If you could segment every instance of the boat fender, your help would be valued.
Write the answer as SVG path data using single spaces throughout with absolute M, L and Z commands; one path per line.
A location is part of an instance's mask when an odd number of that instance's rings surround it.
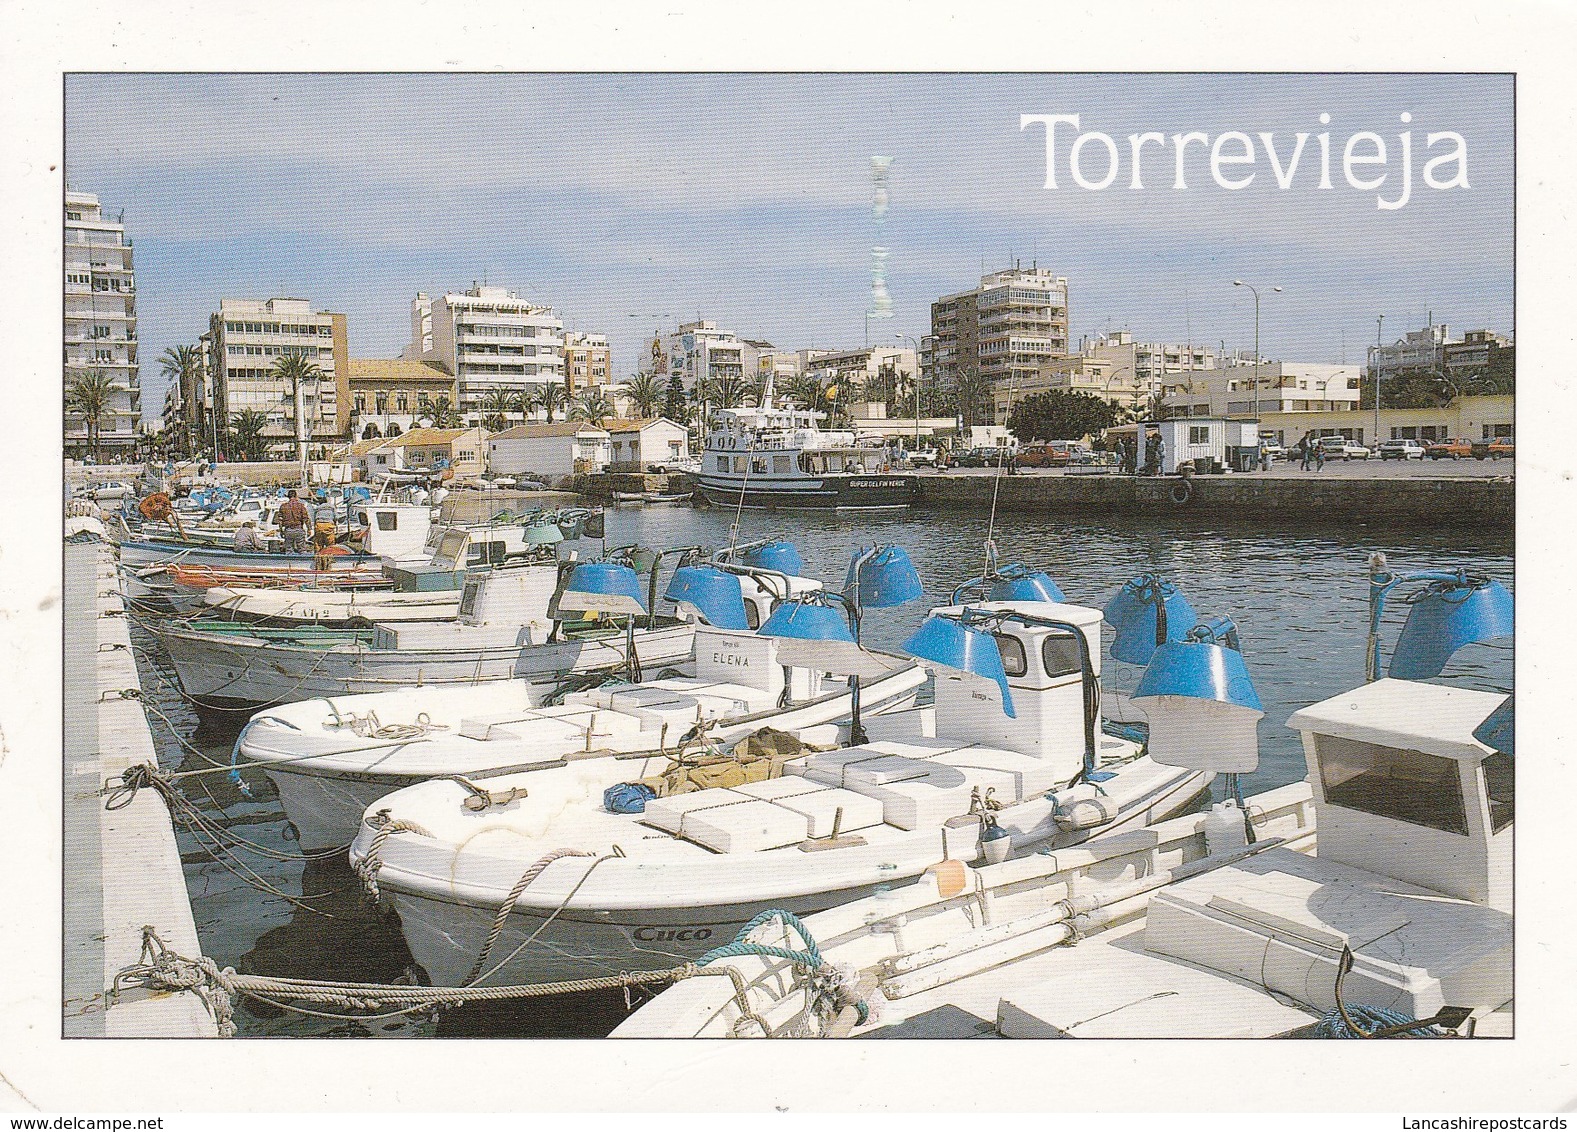
M 1118 815 L 1117 806 L 1108 798 L 1094 797 L 1066 803 L 1058 806 L 1053 815 L 1058 828 L 1068 832 L 1090 829 L 1113 822 Z
M 643 813 L 647 802 L 657 797 L 656 791 L 643 783 L 620 783 L 606 789 L 603 794 L 603 806 L 607 812 L 615 814 Z
M 1007 830 L 993 823 L 987 825 L 981 834 L 981 843 L 983 854 L 989 864 L 998 864 L 1007 859 L 1011 848 L 1011 838 Z
M 1191 500 L 1193 493 L 1192 484 L 1187 480 L 1180 480 L 1171 487 L 1170 498 L 1173 503 L 1179 505 L 1187 504 Z

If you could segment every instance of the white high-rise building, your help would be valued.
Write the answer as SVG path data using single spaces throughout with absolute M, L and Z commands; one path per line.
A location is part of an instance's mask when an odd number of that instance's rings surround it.
M 64 207 L 64 385 L 68 390 L 74 382 L 97 372 L 109 380 L 110 394 L 98 424 L 100 454 L 129 454 L 134 450 L 141 410 L 132 243 L 120 218 L 105 218 L 97 195 L 67 189 Z M 89 453 L 87 423 L 81 415 L 68 412 L 65 418 L 65 454 L 79 457 Z
M 276 365 L 281 358 L 295 354 L 318 366 L 320 375 L 300 392 L 304 423 L 299 436 L 317 449 L 343 436 L 348 427 L 347 335 L 345 314 L 314 310 L 308 299 L 272 298 L 267 300 L 221 299 L 219 311 L 211 315 L 207 340 L 210 370 L 213 375 L 219 431 L 222 435 L 240 413 L 250 410 L 264 414 L 267 419 L 264 435 L 284 453 L 297 436 L 295 392 L 278 375 Z
M 480 420 L 483 401 L 497 389 L 516 397 L 550 383 L 565 384 L 563 323 L 550 307 L 524 300 L 505 288 L 474 285 L 464 293 L 449 293 L 436 298 L 419 292 L 412 303 L 412 341 L 402 356 L 438 364 L 456 377 L 458 408 L 470 424 Z
M 677 332 L 667 337 L 668 372 L 679 374 L 686 389 L 693 392 L 698 383 L 732 379 L 744 381 L 746 377 L 746 350 L 752 350 L 731 331 L 721 330 L 708 319 L 680 325 Z M 750 377 L 755 376 L 753 365 Z
M 983 276 L 975 289 L 942 297 L 931 304 L 931 333 L 922 345 L 921 363 L 925 378 L 951 388 L 962 375 L 977 375 L 989 381 L 1029 382 L 1046 361 L 1067 356 L 1069 349 L 1068 279 L 1037 267 L 1026 269 L 1016 266 Z

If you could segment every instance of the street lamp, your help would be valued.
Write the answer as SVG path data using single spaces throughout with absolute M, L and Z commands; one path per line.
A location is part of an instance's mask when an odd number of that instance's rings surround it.
M 1383 341 L 1381 328 L 1383 324 L 1384 314 L 1377 316 L 1377 337 L 1374 370 L 1375 401 L 1374 410 L 1374 434 L 1376 446 L 1380 439 L 1380 426 L 1379 422 L 1380 412 L 1381 376 L 1381 352 L 1383 348 Z
M 1252 413 L 1257 427 L 1258 417 L 1258 387 L 1259 377 L 1258 372 L 1260 361 L 1259 315 L 1260 295 L 1257 288 L 1240 280 L 1233 280 L 1233 286 L 1246 286 L 1253 292 L 1255 304 L 1255 352 L 1252 403 Z M 1272 291 L 1278 293 L 1282 291 L 1281 286 L 1273 286 Z

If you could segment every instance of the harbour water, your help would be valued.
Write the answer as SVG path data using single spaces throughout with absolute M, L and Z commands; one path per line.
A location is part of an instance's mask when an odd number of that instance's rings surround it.
M 1244 785 L 1249 794 L 1300 779 L 1305 773 L 1299 737 L 1284 726 L 1293 710 L 1346 690 L 1363 680 L 1368 556 L 1382 550 L 1396 572 L 1464 566 L 1514 587 L 1512 533 L 1439 527 L 1238 525 L 1126 518 L 1111 525 L 1023 515 L 997 516 L 922 509 L 906 513 L 785 516 L 743 511 L 719 509 L 614 507 L 608 513 L 606 545 L 719 546 L 777 535 L 796 542 L 811 574 L 838 585 L 853 547 L 875 541 L 897 543 L 910 551 L 926 588 L 924 603 L 866 613 L 865 641 L 878 647 L 894 647 L 919 623 L 927 606 L 947 603 L 953 585 L 980 573 L 987 534 L 994 535 L 1002 562 L 1023 562 L 1051 573 L 1072 603 L 1102 607 L 1126 578 L 1156 572 L 1176 582 L 1202 616 L 1229 614 L 1239 626 L 1243 651 L 1267 714 L 1260 724 L 1261 763 Z M 247 796 L 222 772 L 182 780 L 192 802 L 258 846 L 260 851 L 216 863 L 189 833 L 180 834 L 183 858 L 203 951 L 221 965 L 259 974 L 384 983 L 402 977 L 411 961 L 397 932 L 361 900 L 359 883 L 343 863 L 293 860 L 277 798 L 263 774 L 246 772 Z M 418 1036 L 581 1037 L 605 1035 L 624 1015 L 622 995 L 589 995 L 449 1013 L 439 1021 L 398 1016 L 342 1022 L 238 1003 L 236 1018 L 241 1036 Z M 175 691 L 173 673 L 145 628 L 133 627 L 162 766 L 185 771 L 228 761 L 244 715 L 201 722 Z M 1443 681 L 1497 692 L 1512 688 L 1512 647 L 1470 645 L 1456 655 Z M 1387 655 L 1406 616 L 1405 586 L 1389 602 L 1381 649 Z M 1103 674 L 1108 688 L 1132 689 L 1140 670 L 1114 662 Z

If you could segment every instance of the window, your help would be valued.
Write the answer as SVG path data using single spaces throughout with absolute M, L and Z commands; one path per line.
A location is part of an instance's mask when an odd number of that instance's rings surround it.
M 1514 762 L 1511 756 L 1502 752 L 1495 752 L 1485 759 L 1482 765 L 1489 805 L 1491 832 L 1497 833 L 1513 821 Z
M 1210 431 L 1209 426 L 1191 425 L 1189 428 L 1189 438 L 1188 443 L 1191 445 L 1201 445 L 1208 444 L 1210 439 Z
M 1082 672 L 1079 643 L 1073 634 L 1061 633 L 1048 636 L 1043 643 L 1042 658 L 1047 676 L 1054 678 Z
M 1317 737 L 1320 773 L 1327 801 L 1373 815 L 1466 836 L 1467 832 L 1465 807 L 1456 761 L 1439 756 L 1329 736 Z
M 398 512 L 379 512 L 376 514 L 378 529 L 384 531 L 393 531 L 398 529 Z
M 993 635 L 997 644 L 1005 673 L 1009 677 L 1023 677 L 1027 671 L 1027 657 L 1022 641 L 1013 636 L 998 633 Z

